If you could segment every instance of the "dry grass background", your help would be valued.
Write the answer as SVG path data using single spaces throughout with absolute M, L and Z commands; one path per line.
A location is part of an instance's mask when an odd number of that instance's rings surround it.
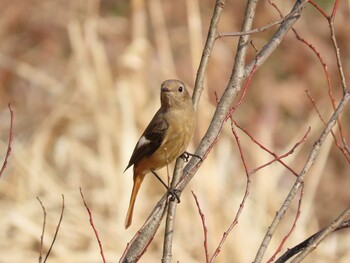
M 0 262 L 37 262 L 43 215 L 36 196 L 42 199 L 48 214 L 44 245 L 45 252 L 53 238 L 61 207 L 61 194 L 65 194 L 66 208 L 62 224 L 49 262 L 101 262 L 98 247 L 79 193 L 80 185 L 92 212 L 108 262 L 117 262 L 125 247 L 164 191 L 151 175 L 147 177 L 138 197 L 133 224 L 129 230 L 124 230 L 123 224 L 132 184 L 132 169 L 122 174 L 138 137 L 159 106 L 159 85 L 165 78 L 181 78 L 192 89 L 214 1 L 185 1 L 135 0 L 131 1 L 111 0 L 70 1 L 36 0 L 0 0 L 0 142 L 1 156 L 5 155 L 9 123 L 8 102 L 12 103 L 15 113 L 14 144 L 8 167 L 0 183 Z M 310 125 L 312 130 L 309 140 L 287 159 L 291 166 L 299 170 L 322 126 L 304 91 L 308 88 L 326 118 L 332 113 L 327 93 L 326 79 L 316 56 L 290 33 L 269 61 L 256 73 L 244 103 L 235 114 L 235 119 L 252 133 L 256 139 L 277 153 L 284 153 L 301 138 Z M 201 222 L 190 189 L 197 194 L 209 228 L 209 246 L 211 254 L 237 211 L 245 186 L 245 177 L 233 136 L 228 123 L 220 140 L 183 195 L 176 222 L 173 258 L 182 262 L 204 262 L 203 237 Z M 350 203 L 349 187 L 350 183 L 349 167 L 330 137 L 306 180 L 301 216 L 296 228 L 285 247 L 291 247 L 330 222 Z M 294 177 L 278 164 L 273 164 L 253 176 L 250 194 L 239 223 L 227 240 L 216 262 L 251 262 L 269 224 L 294 181 Z M 205 92 L 200 103 L 197 128 L 190 151 L 194 150 L 206 130 L 215 108 L 214 90 L 221 95 L 228 79 L 233 62 L 236 39 L 218 39 L 210 61 Z M 340 91 L 336 66 L 326 21 L 309 6 L 296 26 L 300 33 L 318 48 L 328 64 L 338 99 Z M 350 262 L 350 231 L 331 235 L 305 262 Z M 336 29 L 347 77 L 349 77 L 350 60 L 349 7 L 343 0 L 336 18 Z M 243 1 L 228 1 L 220 25 L 220 31 L 238 31 L 244 10 Z M 240 133 L 248 165 L 252 168 L 269 160 L 269 156 Z M 162 248 L 163 225 L 140 262 L 159 262 Z M 296 199 L 273 240 L 269 252 L 273 252 L 289 229 L 296 213 Z M 261 1 L 255 23 L 258 27 L 279 18 L 266 1 Z M 261 48 L 273 31 L 269 31 L 252 36 L 256 47 Z M 343 123 L 347 136 L 350 130 L 350 116 L 348 108 L 343 115 Z M 325 0 L 322 5 L 327 11 L 331 8 Z M 291 3 L 283 4 L 286 12 Z

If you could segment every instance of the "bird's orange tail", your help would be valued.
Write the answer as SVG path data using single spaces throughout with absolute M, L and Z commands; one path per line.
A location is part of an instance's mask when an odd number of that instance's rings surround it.
M 129 204 L 129 206 L 125 221 L 125 229 L 126 229 L 130 226 L 132 222 L 132 218 L 134 206 L 139 189 L 144 178 L 145 174 L 141 173 L 136 173 L 134 170 L 134 182 L 131 196 Z

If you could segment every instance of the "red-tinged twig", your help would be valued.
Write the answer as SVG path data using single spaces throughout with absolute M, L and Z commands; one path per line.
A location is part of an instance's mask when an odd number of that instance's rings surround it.
M 257 68 L 257 64 L 255 63 L 248 77 L 240 97 L 237 102 L 230 110 L 225 119 L 226 122 L 231 116 L 236 109 L 241 105 L 243 100 L 245 96 L 249 86 L 250 86 L 251 80 Z M 256 57 L 255 61 L 257 61 L 258 58 Z
M 328 69 L 327 65 L 324 61 L 321 54 L 317 51 L 316 47 L 300 36 L 297 31 L 293 28 L 292 29 L 297 39 L 306 45 L 315 53 L 319 60 L 323 68 L 327 80 L 328 88 L 328 94 L 334 111 L 336 108 L 336 102 L 333 93 L 333 89 L 330 75 Z M 341 146 L 333 131 L 331 132 L 337 146 L 343 154 L 349 163 L 350 159 L 350 158 L 346 153 L 345 149 Z M 342 125 L 339 118 L 338 117 L 337 121 L 339 128 L 339 133 L 342 140 L 344 143 L 344 135 Z M 322 119 L 321 115 L 317 109 L 315 104 L 313 101 L 313 104 L 318 113 L 319 116 L 325 125 L 325 121 L 323 120 Z M 308 95 L 311 100 L 311 95 L 310 97 L 308 93 Z
M 220 252 L 223 245 L 230 232 L 231 232 L 234 227 L 234 226 L 238 224 L 238 220 L 244 207 L 245 202 L 249 194 L 249 192 L 251 181 L 247 166 L 245 160 L 244 154 L 242 150 L 239 138 L 234 129 L 232 125 L 232 115 L 235 110 L 240 106 L 251 82 L 252 77 L 256 69 L 256 63 L 252 68 L 251 72 L 248 77 L 243 90 L 239 99 L 235 106 L 232 107 L 224 120 L 225 123 L 230 117 L 231 121 L 231 129 L 237 143 L 239 150 L 242 162 L 244 166 L 246 173 L 246 189 L 238 210 L 236 214 L 234 219 L 228 229 L 224 232 L 223 236 L 209 261 L 209 262 L 213 262 L 217 256 Z M 218 102 L 217 94 L 215 92 L 216 101 Z
M 301 140 L 299 141 L 293 146 L 291 150 L 290 150 L 286 153 L 280 156 L 276 156 L 275 159 L 272 160 L 250 171 L 249 174 L 253 174 L 257 172 L 259 170 L 269 165 L 270 165 L 274 162 L 279 161 L 279 160 L 284 158 L 288 156 L 293 153 L 296 148 L 302 143 L 305 142 L 306 139 L 311 130 L 310 126 L 307 131 Z
M 236 132 L 233 126 L 234 121 L 232 115 L 231 117 L 231 130 L 235 138 L 235 140 L 236 140 L 240 155 L 245 171 L 247 177 L 249 177 L 250 174 L 249 171 L 248 167 L 247 167 L 243 151 L 241 146 L 239 137 Z
M 231 129 L 236 141 L 240 153 L 241 159 L 245 169 L 246 175 L 246 185 L 245 192 L 234 219 L 229 227 L 224 233 L 222 238 L 220 241 L 209 262 L 212 263 L 220 252 L 223 245 L 225 241 L 229 234 L 232 230 L 238 223 L 238 220 L 244 207 L 244 205 L 249 194 L 250 187 L 251 183 L 250 175 L 245 161 L 244 153 L 243 153 L 239 138 L 236 132 L 233 127 L 232 122 L 232 116 L 231 119 Z
M 339 73 L 340 78 L 344 97 L 349 91 L 347 87 L 346 81 L 343 69 L 340 53 L 340 51 L 335 35 L 334 20 L 335 16 L 338 6 L 338 0 L 336 0 L 336 1 L 333 8 L 332 14 L 328 21 L 330 29 L 332 42 L 337 62 L 337 66 Z M 343 145 L 342 149 L 343 149 L 344 156 L 346 155 L 345 153 L 347 152 L 349 158 L 349 151 L 347 151 L 348 147 L 345 141 L 345 138 L 340 120 L 338 117 L 339 132 Z
M 334 5 L 333 8 L 332 12 L 331 17 L 334 18 L 336 14 L 338 8 L 339 0 L 336 0 Z
M 237 134 L 232 125 L 232 115 L 235 110 L 240 106 L 243 100 L 250 85 L 252 77 L 258 65 L 255 63 L 249 75 L 245 84 L 242 92 L 236 104 L 230 110 L 225 119 L 226 122 L 229 117 L 231 120 L 231 130 L 235 138 L 240 154 L 241 158 L 246 174 L 246 187 L 245 192 L 237 212 L 234 219 L 229 227 L 224 233 L 222 238 L 219 244 L 209 262 L 213 262 L 217 256 L 220 252 L 223 245 L 227 237 L 234 227 L 234 226 L 238 224 L 238 220 L 244 207 L 245 202 L 249 194 L 249 192 L 251 181 L 244 155 L 240 142 L 239 138 Z M 256 62 L 258 58 L 256 56 L 255 61 Z M 256 48 L 253 46 L 254 50 Z
M 43 244 L 44 234 L 45 234 L 46 220 L 46 210 L 42 202 L 39 198 L 40 197 L 36 197 L 40 204 L 42 208 L 43 212 L 43 219 L 42 232 L 40 240 L 39 253 L 39 263 L 43 262 L 42 261 Z
M 204 262 L 208 263 L 209 261 L 208 247 L 207 240 L 207 227 L 205 221 L 205 216 L 200 207 L 199 202 L 196 195 L 195 195 L 193 191 L 191 191 L 193 196 L 195 200 L 196 205 L 198 209 L 199 214 L 201 218 L 203 228 L 204 238 L 204 243 L 205 257 L 206 261 Z
M 335 1 L 331 15 L 326 14 L 326 12 L 318 5 L 312 0 L 309 0 L 309 3 L 315 7 L 327 20 L 334 19 L 335 16 L 338 8 L 339 0 L 337 0 Z
M 250 176 L 246 176 L 247 179 L 245 192 L 242 200 L 239 206 L 239 208 L 234 219 L 229 227 L 224 233 L 222 238 L 219 244 L 209 262 L 212 263 L 220 252 L 223 245 L 230 232 L 231 232 L 234 227 L 234 226 L 238 224 L 238 220 L 244 207 L 244 205 L 249 194 L 249 192 L 251 181 Z
M 334 27 L 333 21 L 334 23 L 335 14 L 338 7 L 338 0 L 335 2 L 332 13 L 331 15 L 327 15 L 320 7 L 311 0 L 309 2 L 326 18 L 329 24 L 330 29 L 331 33 L 331 37 L 335 52 L 337 60 L 337 64 L 342 84 L 343 90 L 344 95 L 347 91 L 345 77 L 340 57 L 340 53 L 335 36 Z M 319 60 L 323 68 L 327 80 L 328 88 L 328 92 L 333 109 L 334 111 L 336 108 L 336 102 L 334 97 L 333 92 L 332 84 L 330 74 L 329 74 L 327 65 L 324 61 L 321 54 L 318 51 L 315 46 L 310 43 L 299 35 L 297 31 L 293 27 L 292 30 L 295 35 L 297 39 L 306 45 L 315 53 Z M 347 153 L 345 139 L 340 117 L 338 115 L 337 121 L 339 128 L 339 132 L 341 139 L 343 143 L 343 146 L 340 145 L 336 137 L 332 131 L 332 135 L 335 141 L 336 145 L 340 150 L 348 162 L 350 162 L 350 157 Z M 282 14 L 276 4 L 275 4 L 269 0 L 269 3 L 277 10 L 282 18 Z
M 343 141 L 344 147 L 342 147 L 339 143 L 338 138 L 337 140 L 336 136 L 332 130 L 331 129 L 331 133 L 335 143 L 338 148 L 343 154 L 343 155 L 346 159 L 349 164 L 350 164 L 350 155 L 346 148 L 345 140 L 343 136 L 341 136 Z M 317 107 L 315 102 L 308 90 L 306 90 L 306 93 L 311 102 L 319 117 L 322 122 L 326 125 L 326 123 Z M 340 123 L 338 120 L 338 124 Z M 339 119 L 338 117 L 337 120 Z
M 325 11 L 315 3 L 314 2 L 313 0 L 309 0 L 309 3 L 315 7 L 324 17 L 328 19 L 329 15 L 327 15 Z
M 334 99 L 332 83 L 330 73 L 329 75 L 328 67 L 323 58 L 321 54 L 316 48 L 313 44 L 309 43 L 307 40 L 300 36 L 298 32 L 293 28 L 292 29 L 292 30 L 296 38 L 312 50 L 312 51 L 317 57 L 321 64 L 325 74 L 327 81 L 328 88 L 328 92 L 333 108 L 334 111 L 336 107 L 336 106 L 335 97 Z
M 65 205 L 64 195 L 62 193 L 62 207 L 59 221 L 57 226 L 56 229 L 54 236 L 54 237 L 48 251 L 44 260 L 43 263 L 45 263 L 48 258 L 50 254 L 54 244 L 57 238 L 59 230 L 63 217 Z
M 300 197 L 298 203 L 297 211 L 293 224 L 291 228 L 287 234 L 282 240 L 278 248 L 271 258 L 266 262 L 269 263 L 273 262 L 277 255 L 282 250 L 283 246 L 294 230 L 296 226 L 296 224 L 300 216 L 301 212 L 301 208 L 302 200 L 304 192 L 304 184 L 302 184 L 300 191 Z
M 84 205 L 87 210 L 89 217 L 89 222 L 93 230 L 95 235 L 100 249 L 100 253 L 103 261 L 104 263 L 106 262 L 103 249 L 102 243 L 99 237 L 98 231 L 97 230 L 94 224 L 93 217 L 92 218 L 92 213 L 85 200 L 82 190 L 81 186 L 80 188 L 80 192 Z
M 7 165 L 8 159 L 12 152 L 12 148 L 13 134 L 14 114 L 14 113 L 11 107 L 11 105 L 9 102 L 8 106 L 10 113 L 10 126 L 9 137 L 7 150 L 3 164 L 0 171 L 0 179 Z
M 261 148 L 267 152 L 271 155 L 275 157 L 278 162 L 280 163 L 296 176 L 298 176 L 298 174 L 291 168 L 285 163 L 280 159 L 278 159 L 278 156 L 273 152 L 267 148 L 259 142 L 245 129 L 241 126 L 233 119 L 233 121 L 236 127 L 237 127 L 241 130 L 256 144 Z
M 339 2 L 338 0 L 335 1 L 331 15 L 327 15 L 317 4 L 310 0 L 310 2 L 327 20 L 330 28 L 331 38 L 335 53 L 337 62 L 337 66 L 338 68 L 341 81 L 343 90 L 343 95 L 348 92 L 346 84 L 345 77 L 343 70 L 340 53 L 336 38 L 335 36 L 334 21 Z M 350 155 L 348 153 L 343 130 L 341 122 L 339 116 L 337 121 L 339 128 L 339 132 L 343 145 L 341 147 L 333 133 L 332 134 L 335 140 L 337 146 L 341 151 L 349 163 L 350 159 Z M 333 106 L 333 110 L 335 110 L 336 106 L 335 100 L 333 94 L 331 85 L 328 83 L 329 91 L 329 95 Z M 321 57 L 318 52 L 313 49 L 316 54 L 319 58 L 325 70 L 324 61 L 321 61 Z M 329 75 L 327 70 L 326 74 L 328 82 Z M 306 41 L 302 41 L 306 44 L 310 46 Z

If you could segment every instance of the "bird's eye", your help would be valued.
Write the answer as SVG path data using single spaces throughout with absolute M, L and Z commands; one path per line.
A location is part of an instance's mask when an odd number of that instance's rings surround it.
M 180 92 L 183 92 L 183 88 L 184 89 L 182 85 L 181 84 L 178 88 L 179 93 Z

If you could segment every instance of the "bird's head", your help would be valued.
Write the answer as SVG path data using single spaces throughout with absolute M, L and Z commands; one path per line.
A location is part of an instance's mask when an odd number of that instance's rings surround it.
M 161 88 L 161 105 L 165 107 L 182 107 L 191 103 L 191 97 L 188 92 L 184 83 L 179 80 L 170 79 L 172 80 L 167 80 L 162 83 Z

